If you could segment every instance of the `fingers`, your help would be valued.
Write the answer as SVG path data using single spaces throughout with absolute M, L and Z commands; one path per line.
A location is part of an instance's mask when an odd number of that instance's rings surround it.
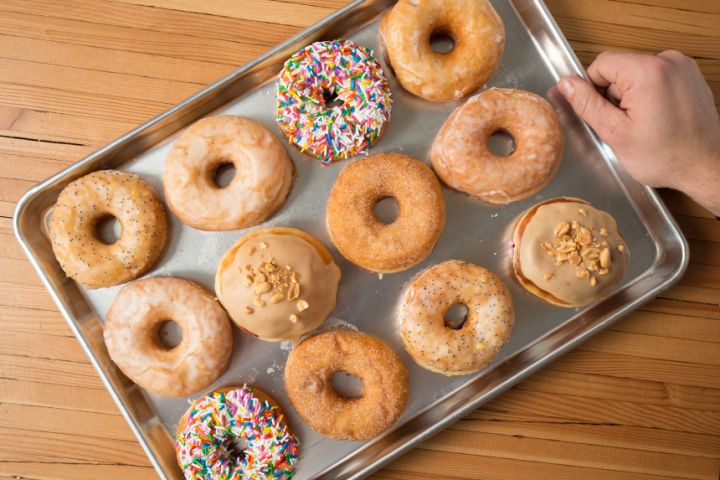
M 614 85 L 617 92 L 621 95 L 630 88 L 638 70 L 642 68 L 642 61 L 646 59 L 647 55 L 623 52 L 601 52 L 596 58 L 587 70 L 588 75 L 594 84 L 601 87 L 607 87 Z
M 558 84 L 558 88 L 577 114 L 590 125 L 603 140 L 612 146 L 619 142 L 627 128 L 628 118 L 625 112 L 615 106 L 600 94 L 591 83 L 576 76 L 562 78 Z

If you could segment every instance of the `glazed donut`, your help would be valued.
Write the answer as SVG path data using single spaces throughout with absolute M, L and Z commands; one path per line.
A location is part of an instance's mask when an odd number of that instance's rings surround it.
M 137 175 L 113 170 L 104 170 L 91 173 L 68 184 L 59 195 L 52 212 L 49 228 L 51 244 L 55 256 L 68 277 L 89 288 L 107 287 L 123 283 L 135 278 L 148 270 L 156 261 L 162 252 L 167 239 L 167 220 L 164 208 L 153 188 Z M 95 231 L 97 224 L 107 217 L 115 217 L 121 226 L 121 232 L 116 242 L 107 244 L 100 240 Z
M 369 149 L 380 138 L 391 115 L 391 94 L 388 83 L 379 64 L 370 49 L 347 40 L 335 40 L 315 43 L 302 49 L 287 60 L 279 76 L 277 86 L 277 120 L 281 129 L 291 143 L 295 145 L 303 152 L 320 159 L 324 165 L 336 160 L 351 157 Z M 328 104 L 333 96 L 336 100 L 336 105 Z
M 393 8 L 381 21 L 380 30 L 391 64 L 400 83 L 408 91 L 427 100 L 439 101 L 461 98 L 485 84 L 496 70 L 503 53 L 505 41 L 504 24 L 488 0 L 399 0 Z M 431 48 L 431 38 L 437 34 L 446 35 L 453 39 L 454 47 L 449 53 L 438 53 Z
M 456 260 L 449 260 L 426 269 L 415 278 L 405 292 L 400 310 L 401 335 L 406 349 L 419 365 L 429 370 L 447 375 L 464 375 L 478 371 L 492 360 L 509 338 L 514 324 L 514 310 L 511 295 L 507 288 L 497 276 L 480 266 Z M 467 307 L 466 319 L 459 329 L 447 327 L 444 316 L 451 306 L 461 304 Z
M 584 200 L 575 198 L 554 198 L 536 205 L 525 212 L 518 221 L 513 234 L 513 266 L 516 278 L 531 293 L 554 305 L 565 307 L 573 307 L 585 305 L 607 296 L 620 284 L 628 268 L 630 254 L 614 218 L 608 213 L 598 210 Z
M 320 326 L 334 308 L 341 272 L 326 247 L 312 235 L 294 228 L 272 227 L 253 231 L 239 239 L 223 256 L 219 264 L 215 279 L 215 293 L 236 324 L 246 332 L 267 341 L 294 340 Z
M 196 392 L 210 385 L 223 373 L 228 363 L 232 349 L 232 328 L 226 313 L 215 299 L 201 287 L 187 280 L 169 277 L 138 280 L 123 287 L 112 302 L 105 319 L 104 332 L 105 343 L 110 357 L 126 376 L 145 389 L 164 396 L 185 396 Z M 182 341 L 172 349 L 166 348 L 160 341 L 158 335 L 163 323 L 169 320 L 176 322 L 182 330 Z
M 187 225 L 202 230 L 227 230 L 240 229 L 260 223 L 270 217 L 285 201 L 293 184 L 294 166 L 281 142 L 267 129 L 255 121 L 241 117 L 221 115 L 202 119 L 190 126 L 173 145 L 165 161 L 163 179 L 166 200 L 171 210 Z M 214 178 L 218 168 L 231 163 L 236 168 L 236 173 L 230 184 L 223 188 L 217 187 Z
M 321 434 L 334 439 L 359 441 L 371 439 L 385 431 L 404 411 L 408 395 L 408 372 L 395 352 L 381 340 L 362 333 L 336 330 L 318 334 L 305 339 L 291 351 L 285 369 L 285 384 L 289 399 L 302 419 L 314 430 Z M 332 375 L 338 372 L 344 372 L 362 379 L 363 395 L 357 398 L 346 398 L 338 394 L 332 386 Z
M 405 270 L 425 259 L 432 251 L 443 229 L 445 220 L 445 203 L 440 184 L 432 171 L 421 162 L 411 157 L 395 153 L 382 153 L 353 162 L 341 172 L 331 190 L 327 205 L 327 224 L 332 241 L 342 255 L 350 261 L 370 271 L 381 273 L 390 273 Z M 399 214 L 393 223 L 385 224 L 374 215 L 373 208 L 378 201 L 390 197 L 395 198 L 399 207 Z
M 273 399 L 258 389 L 244 385 L 240 387 L 224 388 L 207 394 L 194 401 L 178 423 L 175 446 L 178 461 L 186 480 L 233 479 L 259 479 L 288 480 L 293 477 L 298 453 L 299 441 L 289 430 L 282 411 Z M 246 443 L 243 455 L 233 455 L 232 444 L 236 439 Z
M 563 147 L 562 131 L 552 106 L 540 96 L 520 90 L 492 88 L 473 97 L 453 112 L 438 133 L 431 150 L 432 163 L 437 174 L 447 185 L 490 203 L 504 204 L 531 196 L 540 190 L 551 180 L 560 163 Z M 494 133 L 505 131 L 514 138 L 515 150 L 507 157 L 494 155 L 487 147 L 487 141 Z

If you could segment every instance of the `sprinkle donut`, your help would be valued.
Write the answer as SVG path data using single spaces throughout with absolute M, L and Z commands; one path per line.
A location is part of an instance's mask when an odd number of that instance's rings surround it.
M 477 371 L 490 362 L 510 336 L 514 323 L 514 310 L 511 295 L 501 280 L 491 272 L 480 266 L 456 260 L 449 260 L 426 269 L 414 279 L 404 295 L 400 313 L 401 335 L 406 348 L 419 365 L 429 370 L 449 376 L 470 374 Z M 461 303 L 467 307 L 467 316 L 460 328 L 454 329 L 446 325 L 444 314 L 453 306 Z
M 132 280 L 148 270 L 156 261 L 162 252 L 167 238 L 167 220 L 165 210 L 154 189 L 140 177 L 134 174 L 111 170 L 103 170 L 91 173 L 72 182 L 62 190 L 53 209 L 49 229 L 52 249 L 61 267 L 69 277 L 89 288 L 109 287 Z M 119 237 L 113 244 L 106 244 L 96 234 L 95 229 L 99 222 L 108 217 L 116 218 L 122 228 Z
M 217 480 L 268 479 L 283 480 L 292 478 L 297 460 L 299 441 L 289 430 L 280 407 L 265 393 L 255 388 L 245 385 L 241 387 L 225 388 L 210 393 L 194 401 L 179 422 L 175 444 L 178 462 L 187 480 Z M 237 438 L 248 445 L 240 455 L 233 454 L 233 442 Z
M 336 160 L 351 157 L 370 148 L 380 138 L 391 115 L 391 92 L 381 67 L 370 49 L 347 40 L 336 40 L 314 43 L 298 52 L 287 60 L 279 76 L 277 87 L 277 120 L 281 129 L 291 143 L 295 145 L 303 152 L 320 159 L 324 165 Z

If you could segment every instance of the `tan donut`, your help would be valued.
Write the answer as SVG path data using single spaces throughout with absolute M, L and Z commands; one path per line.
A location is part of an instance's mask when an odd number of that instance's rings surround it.
M 561 307 L 573 307 L 585 305 L 607 296 L 620 284 L 628 268 L 630 253 L 613 217 L 609 214 L 594 207 L 582 199 L 564 197 L 551 199 L 536 205 L 525 212 L 519 219 L 513 234 L 513 267 L 517 279 L 528 291 L 548 302 Z
M 153 188 L 138 175 L 112 170 L 105 170 L 91 173 L 68 184 L 61 192 L 53 209 L 49 227 L 52 249 L 60 265 L 67 275 L 88 288 L 108 287 L 129 281 L 147 271 L 155 262 L 163 251 L 167 236 L 167 220 L 164 208 Z M 98 223 L 108 217 L 115 217 L 121 226 L 121 232 L 117 241 L 112 244 L 106 244 L 98 238 L 95 229 Z
M 294 167 L 282 143 L 268 130 L 258 123 L 249 119 L 233 116 L 215 116 L 200 120 L 188 128 L 174 144 L 165 161 L 163 178 L 166 201 L 171 210 L 186 224 L 202 230 L 226 230 L 239 229 L 260 223 L 272 215 L 286 200 L 293 182 Z M 230 184 L 223 188 L 218 187 L 213 180 L 219 166 L 232 163 L 237 171 Z
M 449 260 L 426 269 L 417 276 L 406 290 L 400 312 L 401 334 L 405 347 L 419 365 L 429 370 L 447 375 L 464 375 L 478 371 L 492 360 L 509 338 L 514 324 L 514 309 L 510 292 L 500 279 L 491 272 L 480 266 L 456 260 Z M 446 326 L 444 315 L 455 304 L 464 304 L 467 308 L 467 318 L 459 329 L 453 329 Z
M 373 438 L 385 431 L 404 411 L 408 395 L 408 372 L 395 352 L 381 340 L 365 334 L 347 331 L 329 331 L 311 337 L 303 341 L 290 353 L 285 370 L 285 384 L 289 399 L 302 419 L 314 430 L 330 438 L 361 441 Z M 337 372 L 345 372 L 360 378 L 363 385 L 363 395 L 358 398 L 346 398 L 339 395 L 332 387 L 332 375 Z
M 461 98 L 485 84 L 496 70 L 503 53 L 505 41 L 504 24 L 488 0 L 400 0 L 382 20 L 380 29 L 391 64 L 399 81 L 406 90 L 425 99 L 437 101 Z M 448 35 L 454 42 L 453 50 L 446 54 L 435 52 L 430 45 L 431 37 L 436 34 Z
M 440 184 L 431 170 L 419 161 L 411 157 L 395 153 L 383 153 L 353 162 L 341 172 L 330 192 L 327 207 L 327 222 L 331 239 L 342 255 L 352 262 L 368 270 L 381 273 L 390 273 L 405 270 L 425 259 L 432 251 L 443 229 L 445 220 L 445 203 Z M 378 201 L 390 197 L 395 198 L 399 207 L 398 215 L 394 223 L 384 224 L 373 214 L 373 207 Z
M 232 350 L 232 327 L 225 312 L 217 301 L 205 290 L 192 282 L 180 278 L 164 277 L 138 280 L 123 287 L 114 299 L 106 316 L 104 328 L 104 337 L 109 355 L 124 374 L 143 388 L 158 394 L 168 396 L 185 396 L 196 392 L 210 385 L 222 375 L 228 363 Z M 176 322 L 182 330 L 182 342 L 169 350 L 160 343 L 158 336 L 159 329 L 167 319 Z
M 470 99 L 452 113 L 439 132 L 432 147 L 431 154 L 432 163 L 437 174 L 447 185 L 490 203 L 504 204 L 529 197 L 543 188 L 553 177 L 561 160 L 563 145 L 562 130 L 552 106 L 540 96 L 521 90 L 492 88 Z M 506 131 L 514 138 L 515 150 L 507 157 L 494 155 L 487 147 L 488 138 L 499 131 Z

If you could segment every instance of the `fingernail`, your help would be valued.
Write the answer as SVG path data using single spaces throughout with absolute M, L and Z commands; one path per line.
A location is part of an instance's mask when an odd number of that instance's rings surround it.
M 571 99 L 574 93 L 574 87 L 571 81 L 566 78 L 562 78 L 558 84 L 558 87 L 562 94 L 569 100 Z

